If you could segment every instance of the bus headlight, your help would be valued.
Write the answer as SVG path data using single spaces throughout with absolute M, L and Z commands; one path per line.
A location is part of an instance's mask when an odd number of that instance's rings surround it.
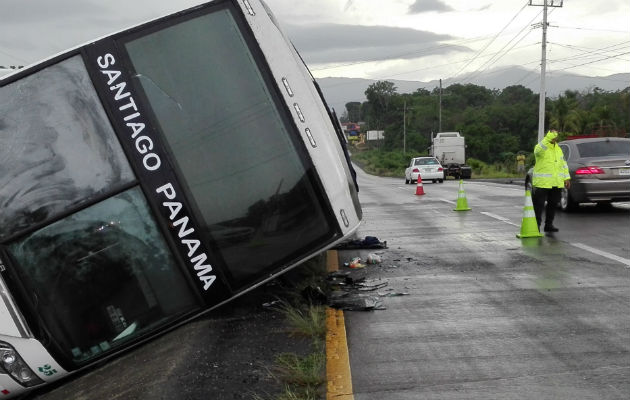
M 28 366 L 12 346 L 5 342 L 0 342 L 0 373 L 4 373 L 8 374 L 19 383 L 24 386 L 29 387 L 44 383 Z

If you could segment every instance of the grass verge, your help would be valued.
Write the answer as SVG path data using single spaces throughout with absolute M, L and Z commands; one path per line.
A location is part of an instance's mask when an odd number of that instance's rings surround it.
M 325 305 L 321 304 L 325 298 L 324 292 L 326 271 L 325 266 L 325 256 L 320 256 L 303 263 L 281 279 L 285 287 L 285 297 L 278 302 L 274 310 L 283 315 L 287 322 L 287 330 L 289 335 L 303 337 L 310 341 L 310 350 L 309 354 L 282 353 L 276 356 L 273 365 L 268 368 L 270 375 L 284 387 L 279 395 L 263 397 L 257 394 L 252 397 L 253 400 L 320 400 L 325 397 L 326 369 L 325 339 L 326 335 L 326 313 Z
M 411 158 L 427 155 L 414 152 L 408 152 L 405 154 L 399 151 L 390 151 L 366 150 L 368 151 L 353 152 L 351 156 L 352 161 L 369 174 L 386 177 L 396 177 L 404 179 L 405 174 L 405 170 L 408 165 Z M 472 158 L 467 159 L 467 163 L 472 169 L 472 178 L 484 179 L 507 178 L 523 178 L 525 174 L 516 172 L 516 164 L 514 159 L 510 156 L 503 161 L 499 161 L 492 163 L 488 163 Z M 527 166 L 533 165 L 533 159 L 531 156 L 527 162 Z

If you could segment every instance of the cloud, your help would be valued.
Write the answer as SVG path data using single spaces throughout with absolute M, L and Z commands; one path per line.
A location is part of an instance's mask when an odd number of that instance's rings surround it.
M 416 0 L 413 4 L 409 6 L 408 14 L 418 14 L 428 12 L 449 12 L 455 10 L 440 0 Z
M 285 25 L 287 33 L 291 40 L 308 63 L 318 63 L 355 62 L 363 61 L 393 59 L 411 59 L 428 55 L 443 54 L 454 51 L 470 51 L 468 47 L 441 44 L 442 42 L 455 39 L 451 35 L 434 33 L 407 28 L 380 26 L 371 26 L 332 24 L 318 24 L 314 25 Z
M 5 0 L 2 4 L 0 14 L 0 64 L 29 64 L 84 43 L 146 21 L 201 2 L 203 0 L 179 0 L 175 2 L 164 0 L 152 0 L 150 8 L 143 2 L 136 2 L 125 0 L 109 0 L 105 2 L 92 0 L 57 0 L 53 1 L 43 0 Z
M 3 24 L 20 24 L 27 23 L 38 24 L 45 21 L 66 20 L 70 20 L 79 16 L 87 16 L 106 12 L 107 8 L 100 5 L 87 2 L 79 2 L 71 0 L 57 0 L 53 2 L 39 1 L 34 4 L 28 4 L 31 2 L 10 1 L 2 5 L 2 12 L 4 16 L 2 19 Z

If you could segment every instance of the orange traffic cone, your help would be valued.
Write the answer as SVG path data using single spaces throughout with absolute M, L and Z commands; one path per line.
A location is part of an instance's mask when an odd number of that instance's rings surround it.
M 415 195 L 424 195 L 425 193 L 423 189 L 423 187 L 422 180 L 420 175 L 418 175 L 417 184 Z

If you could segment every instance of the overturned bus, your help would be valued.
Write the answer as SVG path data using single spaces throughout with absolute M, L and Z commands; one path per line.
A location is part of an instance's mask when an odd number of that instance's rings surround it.
M 217 0 L 125 30 L 68 51 L 0 79 L 0 349 L 0 391 L 6 397 L 18 395 L 107 358 L 219 306 L 325 250 L 352 234 L 362 219 L 356 183 L 336 117 L 328 109 L 316 83 L 262 1 L 256 0 Z

